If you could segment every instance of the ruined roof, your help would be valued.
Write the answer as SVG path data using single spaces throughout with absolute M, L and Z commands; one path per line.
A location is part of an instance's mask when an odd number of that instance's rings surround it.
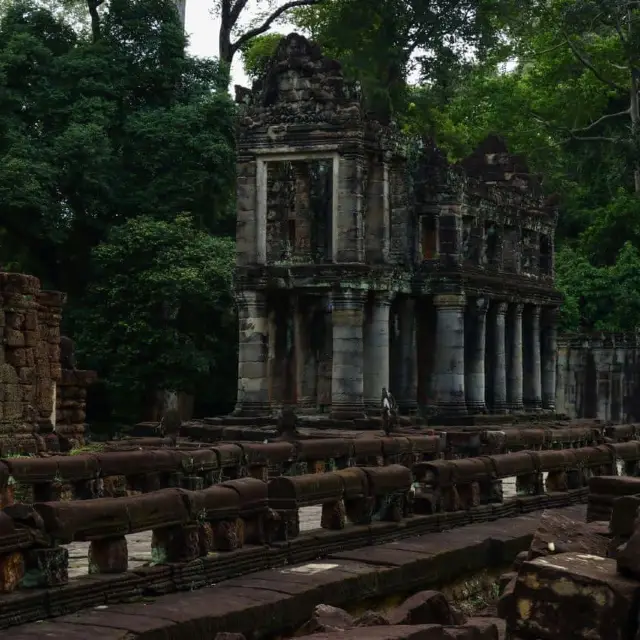
M 268 65 L 265 74 L 254 83 L 250 103 L 246 113 L 247 119 L 243 124 L 248 127 L 279 123 L 329 122 L 338 124 L 347 121 L 362 121 L 359 90 L 345 79 L 340 63 L 323 55 L 319 46 L 297 33 L 292 33 L 282 39 Z
M 459 163 L 469 178 L 476 178 L 487 184 L 498 184 L 504 187 L 516 189 L 522 191 L 529 191 L 538 192 L 541 182 L 540 176 L 531 173 L 524 156 L 510 153 L 504 140 L 499 136 L 492 134 L 480 143 L 474 152 Z

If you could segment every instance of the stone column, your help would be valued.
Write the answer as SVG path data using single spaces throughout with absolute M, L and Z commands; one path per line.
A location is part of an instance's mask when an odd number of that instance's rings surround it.
M 507 409 L 507 373 L 506 350 L 506 316 L 508 305 L 506 302 L 499 302 L 495 304 L 495 323 L 492 328 L 494 337 L 493 344 L 494 351 L 493 356 L 493 386 L 492 411 L 495 413 L 504 413 Z
M 510 411 L 523 411 L 523 353 L 522 330 L 522 322 L 523 304 L 514 304 L 510 310 L 509 319 L 509 337 L 507 387 L 507 400 Z
M 395 381 L 391 381 L 392 386 L 391 391 L 395 398 L 401 412 L 407 414 L 415 414 L 418 406 L 417 398 L 418 370 L 416 320 L 416 299 L 406 297 L 401 300 L 398 308 L 399 320 L 399 378 L 397 382 L 397 389 L 394 385 Z
M 391 303 L 391 295 L 387 292 L 376 292 L 373 302 L 371 316 L 368 320 L 364 333 L 364 360 L 365 364 L 364 377 L 364 395 L 365 405 L 368 409 L 379 410 L 380 406 L 381 392 L 383 387 L 389 389 L 389 369 L 390 365 L 389 352 L 389 315 Z
M 465 378 L 466 402 L 469 413 L 481 413 L 486 411 L 485 398 L 485 355 L 486 333 L 486 316 L 489 302 L 484 298 L 478 298 L 471 302 L 467 311 L 469 321 L 471 325 L 467 334 L 469 341 L 467 348 L 468 355 L 465 365 Z
M 437 311 L 436 344 L 436 352 L 434 372 L 434 397 L 435 405 L 441 413 L 455 413 L 466 414 L 465 391 L 464 348 L 464 321 L 465 299 L 464 294 L 442 294 L 435 296 L 434 301 Z
M 544 317 L 544 323 L 542 361 L 542 405 L 543 409 L 555 411 L 556 405 L 556 385 L 557 351 L 557 308 L 547 308 Z
M 569 341 L 556 338 L 557 344 L 556 369 L 555 409 L 556 413 L 569 415 L 573 418 L 573 413 L 568 404 L 568 398 L 567 394 L 568 388 L 569 366 L 570 354 Z
M 533 306 L 529 308 L 524 339 L 526 342 L 526 354 L 524 384 L 525 384 L 523 396 L 525 408 L 529 410 L 539 410 L 542 408 L 541 389 L 541 354 L 540 331 L 540 318 L 541 308 L 538 306 Z
M 235 294 L 238 307 L 239 325 L 238 393 L 235 414 L 252 415 L 268 413 L 270 409 L 269 400 L 267 367 L 268 363 L 268 328 L 266 294 L 261 291 L 242 291 Z
M 332 300 L 332 315 L 333 349 L 331 395 L 331 417 L 338 419 L 350 418 L 364 416 L 363 389 L 363 320 L 364 294 L 360 291 L 347 289 L 334 292 Z

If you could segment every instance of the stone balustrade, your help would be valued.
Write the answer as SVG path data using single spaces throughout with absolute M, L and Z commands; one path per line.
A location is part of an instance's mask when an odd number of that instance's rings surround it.
M 8 457 L 0 460 L 0 506 L 13 503 L 128 496 L 173 487 L 191 490 L 200 490 L 221 482 L 247 476 L 265 481 L 273 477 L 316 473 L 358 466 L 368 467 L 401 464 L 409 468 L 420 461 L 500 454 L 528 450 L 536 451 L 572 449 L 576 451 L 610 442 L 628 443 L 634 453 L 637 425 L 606 426 L 592 422 L 568 427 L 551 428 L 499 429 L 492 428 L 442 431 L 435 435 L 414 435 L 387 437 L 326 438 L 265 443 L 249 442 L 208 444 L 183 442 L 176 449 L 170 439 L 148 438 L 120 441 L 115 449 L 92 453 L 50 455 L 46 457 Z
M 145 595 L 195 588 L 237 575 L 318 558 L 332 553 L 549 508 L 584 502 L 591 486 L 591 494 L 635 495 L 640 492 L 640 478 L 620 477 L 615 474 L 637 472 L 640 461 L 640 442 L 633 441 L 589 447 L 524 451 L 465 459 L 425 459 L 425 454 L 414 455 L 412 465 L 348 466 L 334 471 L 274 477 L 268 482 L 247 475 L 202 488 L 205 474 L 216 473 L 235 455 L 234 447 L 192 450 L 184 475 L 198 489 L 162 488 L 124 497 L 65 501 L 37 501 L 31 505 L 18 503 L 6 506 L 0 513 L 0 627 Z M 123 459 L 138 474 L 176 474 L 169 462 L 177 451 L 159 450 L 102 454 L 75 461 L 78 477 L 98 467 L 122 471 Z M 151 564 L 129 569 L 126 535 L 151 530 Z M 89 576 L 68 580 L 68 542 L 89 541 Z M 321 530 L 299 532 L 299 508 L 322 504 Z M 253 460 L 267 461 L 268 445 L 255 445 Z M 39 476 L 32 465 L 30 478 L 43 479 L 49 472 L 43 466 Z M 59 471 L 64 456 L 27 462 L 55 462 Z M 287 444 L 296 449 L 293 443 L 275 443 L 282 460 Z M 315 458 L 322 453 L 319 445 L 307 440 Z M 381 453 L 386 439 L 378 439 Z M 387 440 L 388 453 L 395 444 Z M 506 486 L 515 481 L 514 491 Z

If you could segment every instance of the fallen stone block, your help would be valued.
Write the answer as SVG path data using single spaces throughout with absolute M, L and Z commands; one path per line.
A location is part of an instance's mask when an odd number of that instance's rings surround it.
M 609 540 L 601 535 L 595 534 L 589 524 L 576 521 L 552 511 L 545 511 L 541 516 L 539 525 L 533 537 L 528 554 L 527 559 L 531 560 L 540 557 L 575 551 L 585 554 L 606 557 Z
M 389 619 L 392 625 L 427 624 L 454 625 L 455 621 L 448 601 L 442 593 L 435 591 L 422 591 L 410 597 L 406 600 L 398 607 L 392 610 L 389 614 Z
M 315 607 L 312 617 L 300 630 L 303 634 L 307 634 L 320 632 L 343 631 L 354 627 L 354 620 L 352 616 L 342 609 L 328 605 L 320 604 Z
M 633 533 L 635 529 L 635 523 L 640 505 L 640 495 L 634 495 L 632 496 L 625 496 L 619 497 L 614 500 L 609 525 L 609 530 L 613 537 L 630 537 Z
M 445 636 L 443 627 L 439 625 L 422 625 L 418 626 L 400 625 L 393 626 L 367 627 L 355 628 L 348 631 L 318 633 L 309 636 L 305 636 L 306 640 L 424 640 L 448 640 L 447 636 Z
M 445 626 L 443 629 L 446 640 L 499 640 L 499 628 L 496 620 L 489 618 L 470 618 L 464 625 L 454 626 Z
M 390 622 L 387 616 L 379 612 L 369 610 L 364 612 L 361 616 L 354 620 L 354 627 L 359 627 L 382 626 L 390 625 Z
M 516 580 L 511 604 L 506 612 L 507 630 L 512 636 L 526 640 L 557 640 L 563 638 L 576 639 L 623 640 L 630 638 L 637 619 L 637 603 L 640 596 L 640 583 L 617 574 L 615 561 L 597 556 L 572 552 L 549 557 L 542 557 L 524 563 Z
M 637 528 L 626 544 L 615 550 L 617 569 L 622 575 L 633 578 L 638 579 L 640 575 L 640 528 Z

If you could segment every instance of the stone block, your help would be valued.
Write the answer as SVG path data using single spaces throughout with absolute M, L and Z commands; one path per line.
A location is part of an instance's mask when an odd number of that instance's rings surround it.
M 5 593 L 9 593 L 15 590 L 23 579 L 25 571 L 25 564 L 23 554 L 19 552 L 14 552 L 6 555 L 0 556 L 0 594 Z
M 609 540 L 605 537 L 593 532 L 593 527 L 589 524 L 573 520 L 565 516 L 550 510 L 543 513 L 538 527 L 532 539 L 527 559 L 531 560 L 539 557 L 561 553 L 576 552 L 597 556 L 606 557 Z
M 344 502 L 340 500 L 341 501 L 326 503 L 322 504 L 321 521 L 321 526 L 323 529 L 336 530 L 341 530 L 345 528 L 347 517 Z
M 312 633 L 323 632 L 344 631 L 355 626 L 353 617 L 342 609 L 328 605 L 320 604 L 315 607 L 311 618 L 303 627 L 300 631 L 306 634 Z
M 640 506 L 640 495 L 632 495 L 619 497 L 614 500 L 609 525 L 609 531 L 615 537 L 628 537 L 633 534 L 635 527 L 635 522 Z
M 435 591 L 422 591 L 410 597 L 406 600 L 398 607 L 390 612 L 388 617 L 392 625 L 413 625 L 428 624 L 451 625 L 456 624 L 448 602 L 442 593 Z
M 69 555 L 68 550 L 64 547 L 51 547 L 53 548 L 33 549 L 26 551 L 24 555 L 25 567 L 25 573 L 20 585 L 27 588 L 60 586 L 68 583 L 68 565 Z
M 631 621 L 637 619 L 637 603 L 640 596 L 640 582 L 620 576 L 616 571 L 615 560 L 590 555 L 572 552 L 525 562 L 515 583 L 512 606 L 506 616 L 508 633 L 520 638 L 542 640 L 556 640 L 560 638 L 612 640 L 623 640 L 629 637 Z
M 199 527 L 196 525 L 187 525 L 185 526 L 175 526 L 162 528 L 153 530 L 152 539 L 152 557 L 155 563 L 180 562 L 188 562 L 200 557 L 200 544 Z
M 192 491 L 199 491 L 204 489 L 204 478 L 197 476 L 183 476 L 180 482 L 180 486 L 184 489 Z
M 88 554 L 89 568 L 89 574 L 102 574 L 123 573 L 128 570 L 128 548 L 126 536 L 117 536 L 117 537 L 93 540 L 90 545 Z

